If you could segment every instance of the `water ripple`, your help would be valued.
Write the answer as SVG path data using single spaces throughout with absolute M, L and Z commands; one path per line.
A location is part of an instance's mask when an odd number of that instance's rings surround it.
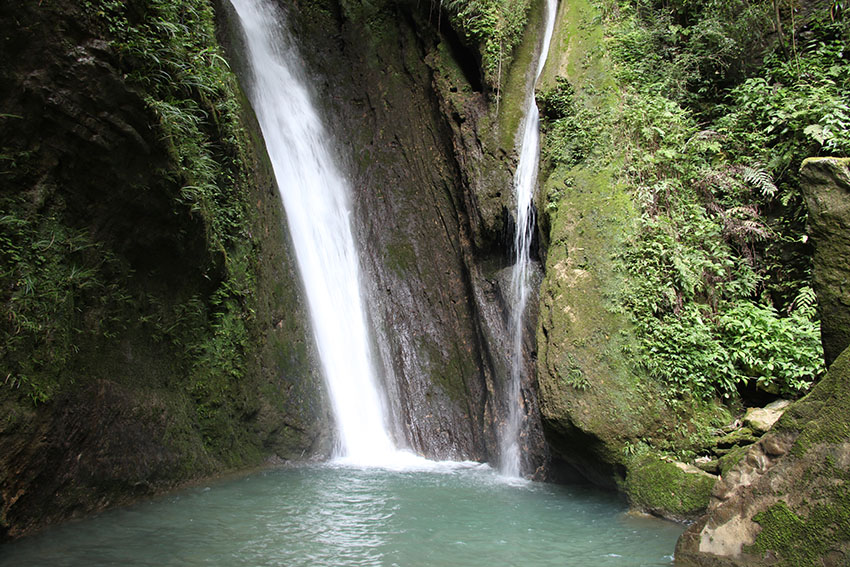
M 115 510 L 86 521 L 71 523 L 17 543 L 0 546 L 0 566 L 94 567 L 99 566 L 202 567 L 392 567 L 599 566 L 635 567 L 673 564 L 670 556 L 682 526 L 629 515 L 615 496 L 583 488 L 526 483 L 519 485 L 507 483 L 490 469 L 468 469 L 434 472 L 396 472 L 383 470 L 317 466 L 274 470 L 193 490 L 123 510 Z

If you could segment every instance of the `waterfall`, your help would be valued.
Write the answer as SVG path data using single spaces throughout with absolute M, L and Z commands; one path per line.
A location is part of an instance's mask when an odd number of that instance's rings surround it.
M 557 8 L 557 0 L 547 0 L 545 31 L 536 70 L 528 97 L 520 145 L 519 160 L 513 182 L 516 200 L 516 228 L 514 247 L 516 259 L 511 279 L 511 292 L 512 301 L 510 318 L 511 346 L 511 369 L 506 396 L 508 404 L 508 414 L 501 441 L 500 471 L 507 476 L 519 476 L 521 472 L 521 458 L 520 439 L 523 419 L 525 414 L 521 387 L 524 362 L 522 348 L 525 307 L 532 287 L 531 276 L 530 248 L 534 229 L 534 216 L 533 197 L 537 182 L 537 174 L 539 159 L 539 113 L 534 94 L 534 87 L 544 67 L 552 38 Z
M 332 157 L 327 135 L 311 99 L 299 57 L 287 33 L 281 29 L 282 13 L 268 0 L 231 0 L 241 22 L 252 76 L 249 94 L 265 140 L 283 202 L 300 272 L 306 292 L 314 335 L 336 422 L 338 443 L 335 456 L 357 465 L 385 466 L 398 460 L 399 456 L 389 434 L 384 401 L 380 394 L 373 364 L 360 282 L 359 261 L 350 223 L 349 185 Z

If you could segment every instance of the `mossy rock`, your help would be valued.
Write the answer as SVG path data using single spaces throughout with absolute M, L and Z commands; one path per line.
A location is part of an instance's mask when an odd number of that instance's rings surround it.
M 545 245 L 545 275 L 541 285 L 537 336 L 540 407 L 547 436 L 556 460 L 569 464 L 594 483 L 612 486 L 622 481 L 630 448 L 647 440 L 659 439 L 682 420 L 667 408 L 661 386 L 632 362 L 638 347 L 630 319 L 617 304 L 618 293 L 625 288 L 625 275 L 615 269 L 615 257 L 626 249 L 629 237 L 639 223 L 640 213 L 629 187 L 621 182 L 619 157 L 607 154 L 603 160 L 587 159 L 574 166 L 562 163 L 542 168 L 543 182 L 540 211 L 541 242 Z M 544 92 L 566 79 L 575 90 L 574 104 L 592 113 L 618 104 L 608 87 L 614 84 L 604 46 L 602 20 L 595 6 L 585 1 L 560 3 L 551 51 L 540 81 Z M 589 155 L 602 155 L 602 148 L 588 148 Z
M 721 455 L 720 451 L 727 451 L 735 447 L 749 445 L 757 441 L 759 437 L 755 435 L 751 428 L 747 427 L 737 429 L 717 439 L 715 445 L 718 449 L 717 453 Z
M 826 364 L 830 364 L 850 343 L 850 264 L 847 260 L 850 255 L 850 158 L 811 158 L 804 161 L 801 168 L 802 183 L 801 188 L 806 200 L 809 231 L 814 243 L 814 288 L 817 294 L 822 321 L 822 339 Z
M 693 520 L 704 512 L 709 502 L 711 490 L 718 478 L 694 467 L 664 459 L 654 455 L 647 455 L 636 459 L 629 464 L 624 487 L 631 504 L 636 509 L 662 517 L 679 521 Z
M 707 566 L 753 566 L 772 565 L 800 567 L 831 565 L 846 565 L 850 554 L 850 398 L 850 347 L 836 359 L 822 380 L 807 397 L 792 405 L 770 432 L 748 449 L 736 464 L 724 473 L 714 490 L 707 514 L 689 528 L 680 539 L 676 553 L 677 564 Z
M 321 450 L 327 422 L 317 370 L 307 344 L 306 311 L 285 234 L 278 194 L 253 116 L 217 44 L 210 0 L 124 2 L 59 0 L 2 12 L 4 58 L 0 63 L 0 156 L 16 160 L 0 159 L 0 176 L 8 181 L 0 198 L 0 304 L 9 315 L 0 324 L 0 406 L 4 420 L 0 427 L 0 540 L 15 537 L 49 524 L 166 490 L 188 480 L 234 468 L 258 465 L 265 457 L 298 458 Z M 27 293 L 19 280 L 40 293 Z M 284 357 L 276 345 L 287 344 Z

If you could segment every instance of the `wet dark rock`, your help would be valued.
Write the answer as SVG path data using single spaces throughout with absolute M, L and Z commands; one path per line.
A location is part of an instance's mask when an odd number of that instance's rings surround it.
M 490 105 L 479 84 L 470 81 L 467 61 L 458 64 L 451 32 L 440 33 L 428 19 L 428 5 L 382 2 L 365 5 L 314 0 L 291 15 L 312 75 L 317 78 L 316 94 L 351 177 L 354 192 L 354 223 L 365 272 L 371 275 L 368 292 L 370 317 L 376 330 L 375 342 L 386 385 L 397 402 L 392 409 L 399 437 L 418 452 L 437 458 L 493 459 L 498 455 L 497 428 L 506 412 L 501 395 L 508 370 L 507 307 L 498 272 L 510 264 L 510 240 L 503 235 L 507 195 L 510 191 L 511 176 L 504 151 L 482 143 L 476 124 L 487 122 Z M 530 473 L 539 468 L 545 449 L 539 427 L 534 425 L 536 394 L 531 361 L 523 394 L 532 419 L 524 439 L 531 456 L 524 468 Z M 534 361 L 533 334 L 529 333 L 527 360 Z

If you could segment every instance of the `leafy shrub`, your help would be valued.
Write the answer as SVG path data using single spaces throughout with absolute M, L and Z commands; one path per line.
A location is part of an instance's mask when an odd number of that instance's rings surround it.
M 850 52 L 846 22 L 829 20 L 827 11 L 813 8 L 805 22 L 776 21 L 771 1 L 714 0 L 707 2 L 636 0 L 601 0 L 612 70 L 620 88 L 619 107 L 606 113 L 597 110 L 563 80 L 538 97 L 544 122 L 544 155 L 552 165 L 572 166 L 602 159 L 617 164 L 642 214 L 637 228 L 615 261 L 625 277 L 614 306 L 631 316 L 638 340 L 636 362 L 667 388 L 672 397 L 734 397 L 745 383 L 786 397 L 803 394 L 823 372 L 819 330 L 811 286 L 811 251 L 805 237 L 806 210 L 799 192 L 797 174 L 801 160 L 813 154 L 838 155 L 848 153 Z M 793 44 L 771 43 L 776 25 Z M 608 148 L 593 147 L 597 140 L 611 140 Z
M 552 164 L 563 164 L 569 167 L 578 163 L 587 157 L 597 134 L 597 118 L 582 105 L 575 104 L 575 92 L 568 79 L 558 76 L 555 87 L 538 93 L 536 97 L 541 117 L 541 128 L 543 133 L 542 154 L 544 159 Z

